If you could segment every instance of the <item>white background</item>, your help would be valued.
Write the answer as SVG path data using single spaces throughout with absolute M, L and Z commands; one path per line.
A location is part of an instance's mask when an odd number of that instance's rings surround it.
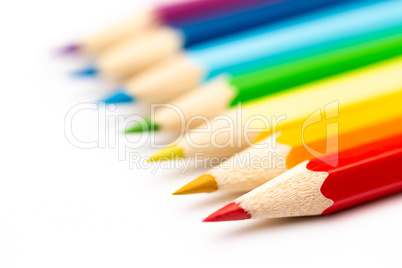
M 94 102 L 108 91 L 111 86 L 101 81 L 77 81 L 68 76 L 68 72 L 84 64 L 71 60 L 57 59 L 53 54 L 55 48 L 71 40 L 76 40 L 136 11 L 142 6 L 152 4 L 146 0 L 84 1 L 21 0 L 17 1 L 2 1 L 0 5 L 0 101 L 1 130 L 0 149 L 1 154 L 0 177 L 0 267 L 59 267 L 258 267 L 401 267 L 402 221 L 402 198 L 401 194 L 331 216 L 306 218 L 222 223 L 201 223 L 203 218 L 238 196 L 234 194 L 223 194 L 184 196 L 170 196 L 172 192 L 204 171 L 193 170 L 181 175 L 179 170 L 160 170 L 154 175 L 151 170 L 130 169 L 129 161 L 119 161 L 117 148 L 79 149 L 70 144 L 64 135 L 64 118 L 71 107 L 82 102 Z M 80 139 L 90 140 L 97 137 L 98 114 L 87 110 L 75 119 L 73 127 Z M 137 107 L 121 106 L 114 114 L 129 114 L 136 112 Z M 147 156 L 156 151 L 147 147 L 127 150 Z

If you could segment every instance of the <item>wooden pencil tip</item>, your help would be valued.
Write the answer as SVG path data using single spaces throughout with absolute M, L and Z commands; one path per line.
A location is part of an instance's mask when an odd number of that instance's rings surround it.
M 125 129 L 125 134 L 138 133 L 150 131 L 158 131 L 159 129 L 158 125 L 154 124 L 151 120 L 150 118 L 146 118 L 144 123 L 139 123 L 130 128 L 126 130 Z
M 237 204 L 238 203 L 232 202 L 212 214 L 202 221 L 205 222 L 209 222 L 228 221 L 233 221 L 250 219 L 251 215 Z
M 183 150 L 176 145 L 174 145 L 163 149 L 152 156 L 146 161 L 149 162 L 153 162 L 164 161 L 180 159 L 184 158 L 184 155 Z
M 206 174 L 205 174 L 194 180 L 182 187 L 180 189 L 173 193 L 173 195 L 184 195 L 200 193 L 210 193 L 215 191 L 218 190 L 218 186 L 216 180 L 213 176 Z

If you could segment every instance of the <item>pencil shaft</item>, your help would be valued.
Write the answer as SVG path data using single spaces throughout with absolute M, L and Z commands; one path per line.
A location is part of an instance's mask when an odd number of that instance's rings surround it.
M 193 1 L 184 1 L 177 3 L 160 6 L 154 9 L 135 15 L 124 21 L 86 39 L 80 44 L 69 46 L 64 49 L 67 54 L 81 50 L 97 56 L 113 46 L 130 38 L 134 38 L 139 39 L 145 33 L 156 29 L 156 27 L 163 25 L 186 25 L 191 21 L 200 23 L 204 20 L 212 20 L 209 18 L 224 16 L 223 14 L 229 12 L 240 12 L 253 6 L 263 5 L 276 0 L 259 0 L 241 1 L 237 0 L 233 1 L 223 0 L 197 0 Z
M 265 4 L 276 0 L 250 0 L 246 1 L 242 0 L 192 0 L 190 1 L 182 1 L 175 4 L 163 5 L 157 8 L 156 12 L 163 22 L 170 24 L 176 24 L 185 22 L 185 23 L 205 17 L 215 16 L 217 14 L 225 12 L 229 12 L 233 10 L 241 10 L 247 8 L 251 6 Z
M 256 72 L 231 78 L 227 78 L 224 82 L 229 83 L 229 86 L 225 86 L 220 83 L 210 83 L 203 87 L 195 89 L 192 93 L 187 94 L 171 102 L 179 108 L 187 120 L 194 116 L 201 115 L 211 118 L 220 114 L 229 107 L 268 95 L 280 92 L 298 86 L 344 72 L 348 71 L 402 54 L 402 26 L 394 29 L 372 35 L 372 40 L 366 41 L 349 46 L 344 47 L 289 63 L 266 69 Z M 155 115 L 155 123 L 160 126 L 162 130 L 173 130 L 180 131 L 181 117 L 170 109 L 163 109 L 157 111 Z M 204 104 L 209 102 L 211 102 L 209 107 Z M 194 124 L 190 128 L 198 126 Z
M 154 66 L 150 72 L 146 72 L 125 82 L 125 88 L 136 98 L 151 103 L 156 103 L 165 102 L 173 99 L 172 97 L 179 96 L 183 93 L 198 89 L 198 85 L 205 75 L 203 69 L 199 66 L 190 62 L 184 55 L 172 58 L 158 65 Z M 353 36 L 320 44 L 275 55 L 257 61 L 251 66 L 247 64 L 243 68 L 241 64 L 231 70 L 231 74 L 234 79 L 239 78 L 241 85 L 245 79 L 241 78 L 264 69 L 272 69 L 286 64 L 290 64 L 329 53 L 334 51 L 351 47 L 378 39 L 382 39 L 389 36 L 394 35 L 402 30 L 402 21 L 401 23 L 375 30 L 371 32 L 359 33 Z M 270 94 L 271 88 L 267 88 L 255 95 L 251 94 L 249 95 L 257 97 Z M 250 80 L 245 82 L 247 88 L 253 88 L 253 84 Z M 206 114 L 200 109 L 198 111 L 194 105 L 194 113 Z M 280 75 L 276 77 L 266 76 L 270 79 L 281 79 Z M 229 98 L 226 103 L 237 102 Z M 292 80 L 284 82 L 292 84 Z M 285 84 L 281 87 L 286 89 Z M 286 70 L 286 74 L 290 73 Z
M 321 120 L 321 113 L 307 119 L 313 120 L 314 124 L 305 125 L 297 124 L 292 128 L 281 131 L 279 137 L 275 135 L 268 137 L 257 147 L 252 147 L 233 156 L 229 160 L 210 170 L 206 173 L 214 178 L 218 186 L 216 190 L 224 190 L 249 191 L 263 184 L 289 169 L 305 161 L 365 144 L 388 138 L 402 133 L 402 108 L 400 104 L 402 97 L 402 91 L 386 96 L 344 107 L 333 107 L 333 110 L 326 108 L 324 116 L 333 114 L 337 116 L 328 120 Z M 249 159 L 259 159 L 259 162 L 244 161 Z M 191 193 L 191 188 L 186 188 L 187 192 Z M 265 147 L 261 148 L 264 143 Z
M 396 29 L 393 35 L 348 47 L 343 48 L 297 61 L 271 68 L 266 69 L 253 73 L 233 78 L 230 84 L 238 90 L 237 97 L 232 101 L 231 106 L 236 105 L 240 102 L 248 101 L 263 96 L 279 92 L 303 84 L 351 70 L 389 58 L 402 54 L 402 39 L 401 28 Z
M 178 142 L 178 146 L 182 149 L 184 157 L 193 157 L 197 154 L 206 158 L 211 157 L 221 158 L 230 156 L 248 147 L 261 133 L 255 129 L 267 129 L 267 132 L 271 131 L 270 125 L 274 124 L 277 131 L 283 131 L 305 121 L 308 116 L 327 105 L 337 103 L 341 106 L 346 106 L 401 91 L 402 85 L 402 78 L 401 74 L 402 66 L 402 57 L 397 58 L 386 61 L 353 71 L 305 86 L 303 88 L 274 97 L 270 97 L 248 105 L 244 105 L 240 113 L 236 110 L 230 111 L 222 117 L 217 117 L 206 131 L 190 131 Z M 266 120 L 251 120 L 257 116 L 262 116 L 269 121 L 268 126 Z M 286 118 L 273 123 L 271 118 Z M 229 128 L 235 131 L 221 131 L 221 135 L 217 135 L 222 128 L 226 130 Z M 240 129 L 245 131 L 236 131 Z
M 184 36 L 184 45 L 189 46 L 234 33 L 249 29 L 250 28 L 286 19 L 290 17 L 328 7 L 337 4 L 347 1 L 345 0 L 312 0 L 308 1 L 292 0 L 280 1 L 273 1 L 269 2 L 233 12 L 229 12 L 225 14 L 197 21 L 182 25 L 178 25 L 177 28 Z
M 402 191 L 402 170 L 400 166 L 402 158 L 402 136 L 398 135 L 387 139 L 364 145 L 322 158 L 306 161 L 250 192 L 240 197 L 233 202 L 230 210 L 221 209 L 209 217 L 209 221 L 249 219 L 321 215 L 335 212 Z M 333 165 L 335 158 L 338 164 Z M 239 208 L 242 213 L 238 213 Z
M 346 3 L 335 8 L 326 9 L 318 12 L 314 12 L 310 15 L 301 16 L 278 23 L 271 26 L 258 28 L 243 34 L 234 35 L 229 38 L 223 38 L 194 47 L 188 50 L 188 56 L 194 61 L 205 68 L 209 77 L 225 72 L 230 72 L 232 66 L 239 64 L 248 65 L 253 65 L 253 61 L 289 51 L 303 48 L 364 33 L 376 31 L 376 30 L 391 27 L 393 25 L 402 23 L 402 2 L 396 1 L 374 1 Z
M 101 74 L 115 78 L 126 78 L 136 73 L 136 71 L 146 68 L 171 55 L 173 55 L 185 46 L 191 45 L 227 35 L 266 23 L 285 19 L 289 16 L 310 11 L 317 9 L 326 7 L 347 0 L 317 0 L 309 1 L 307 4 L 299 0 L 286 0 L 288 1 L 269 2 L 249 8 L 216 15 L 209 18 L 205 18 L 183 25 L 172 26 L 166 27 L 167 34 L 163 32 L 157 36 L 152 36 L 134 39 L 138 44 L 130 42 L 113 50 L 113 53 L 109 52 L 107 56 L 102 58 L 98 61 L 98 67 Z
M 329 104 L 338 101 L 341 106 L 346 106 L 353 103 L 357 100 L 362 101 L 366 101 L 382 95 L 391 94 L 400 90 L 402 83 L 402 78 L 400 74 L 402 70 L 402 57 L 398 56 L 384 61 L 367 66 L 325 79 L 298 87 L 280 94 L 249 102 L 243 105 L 243 112 L 252 115 L 257 115 L 262 114 L 267 116 L 272 115 L 286 115 L 288 122 L 293 121 L 300 123 L 306 114 L 310 114 L 313 112 L 312 107 L 316 107 L 316 103 Z
M 402 136 L 400 135 L 388 139 L 358 147 L 339 153 L 339 155 L 335 154 L 319 159 L 310 161 L 306 168 L 315 172 L 328 172 L 329 176 L 325 181 L 321 189 L 323 195 L 335 203 L 323 212 L 323 214 L 329 214 L 360 204 L 402 191 L 402 169 L 399 167 L 402 162 Z M 334 160 L 338 160 L 338 164 L 334 167 L 326 163 L 333 163 Z
M 175 56 L 168 60 L 129 80 L 125 84 L 126 89 L 134 96 L 138 93 L 146 92 L 148 86 L 154 92 L 161 92 L 156 96 L 163 96 L 163 92 L 170 92 L 172 96 L 177 96 L 186 91 L 190 90 L 198 85 L 204 80 L 224 73 L 237 76 L 301 59 L 350 45 L 370 40 L 371 36 L 378 35 L 380 38 L 383 33 L 402 26 L 402 2 L 396 1 L 363 1 L 341 5 L 328 11 L 314 12 L 314 15 L 302 16 L 297 19 L 290 19 L 282 23 L 277 23 L 269 27 L 261 28 L 247 32 L 247 34 L 235 35 L 231 38 L 221 38 L 215 42 L 207 42 L 203 45 L 194 46 L 185 53 Z M 186 84 L 182 83 L 183 77 L 188 77 Z M 158 97 L 158 101 L 169 101 Z M 192 75 L 195 69 L 198 75 Z M 173 76 L 170 69 L 175 69 Z

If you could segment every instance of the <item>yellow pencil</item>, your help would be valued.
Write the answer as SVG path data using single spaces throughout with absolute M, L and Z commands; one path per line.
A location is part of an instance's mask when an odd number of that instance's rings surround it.
M 241 152 L 218 166 L 213 168 L 200 177 L 184 186 L 174 193 L 175 195 L 214 192 L 218 190 L 243 191 L 249 191 L 263 184 L 289 169 L 304 161 L 325 155 L 345 150 L 378 140 L 384 139 L 402 132 L 402 91 L 382 97 L 357 104 L 325 111 L 325 115 L 319 112 L 308 118 L 307 125 L 289 129 L 280 133 L 279 137 L 275 134 L 262 140 L 259 147 L 251 147 Z M 326 116 L 336 116 L 325 120 Z M 315 122 L 309 126 L 308 122 Z
M 402 89 L 402 57 L 397 57 L 392 59 L 327 79 L 297 88 L 291 91 L 267 98 L 244 106 L 241 112 L 229 111 L 225 117 L 220 116 L 214 119 L 207 131 L 192 130 L 168 147 L 151 157 L 149 161 L 156 161 L 198 156 L 223 158 L 228 157 L 248 147 L 250 141 L 254 141 L 263 131 L 268 132 L 266 122 L 261 117 L 271 120 L 272 116 L 281 117 L 286 117 L 286 120 L 282 120 L 276 124 L 276 130 L 283 131 L 301 122 L 311 114 L 324 106 L 337 101 L 340 106 L 346 106 L 397 92 Z M 259 120 L 253 120 L 253 116 L 260 116 Z M 233 131 L 239 129 L 245 131 Z

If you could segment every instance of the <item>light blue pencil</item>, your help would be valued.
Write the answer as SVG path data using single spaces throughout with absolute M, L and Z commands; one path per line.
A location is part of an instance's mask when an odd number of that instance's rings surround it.
M 402 0 L 383 1 L 377 0 L 352 2 L 294 18 L 274 25 L 265 26 L 193 47 L 175 60 L 171 60 L 163 66 L 149 72 L 126 83 L 125 88 L 126 95 L 122 93 L 121 88 L 118 92 L 120 99 L 130 100 L 130 95 L 153 102 L 163 102 L 168 100 L 167 96 L 171 97 L 179 95 L 204 81 L 221 74 L 238 74 L 244 72 L 254 71 L 272 64 L 272 59 L 285 58 L 296 51 L 300 53 L 318 46 L 324 46 L 331 42 L 391 28 L 402 23 Z M 116 94 L 105 101 L 109 103 L 116 102 Z

